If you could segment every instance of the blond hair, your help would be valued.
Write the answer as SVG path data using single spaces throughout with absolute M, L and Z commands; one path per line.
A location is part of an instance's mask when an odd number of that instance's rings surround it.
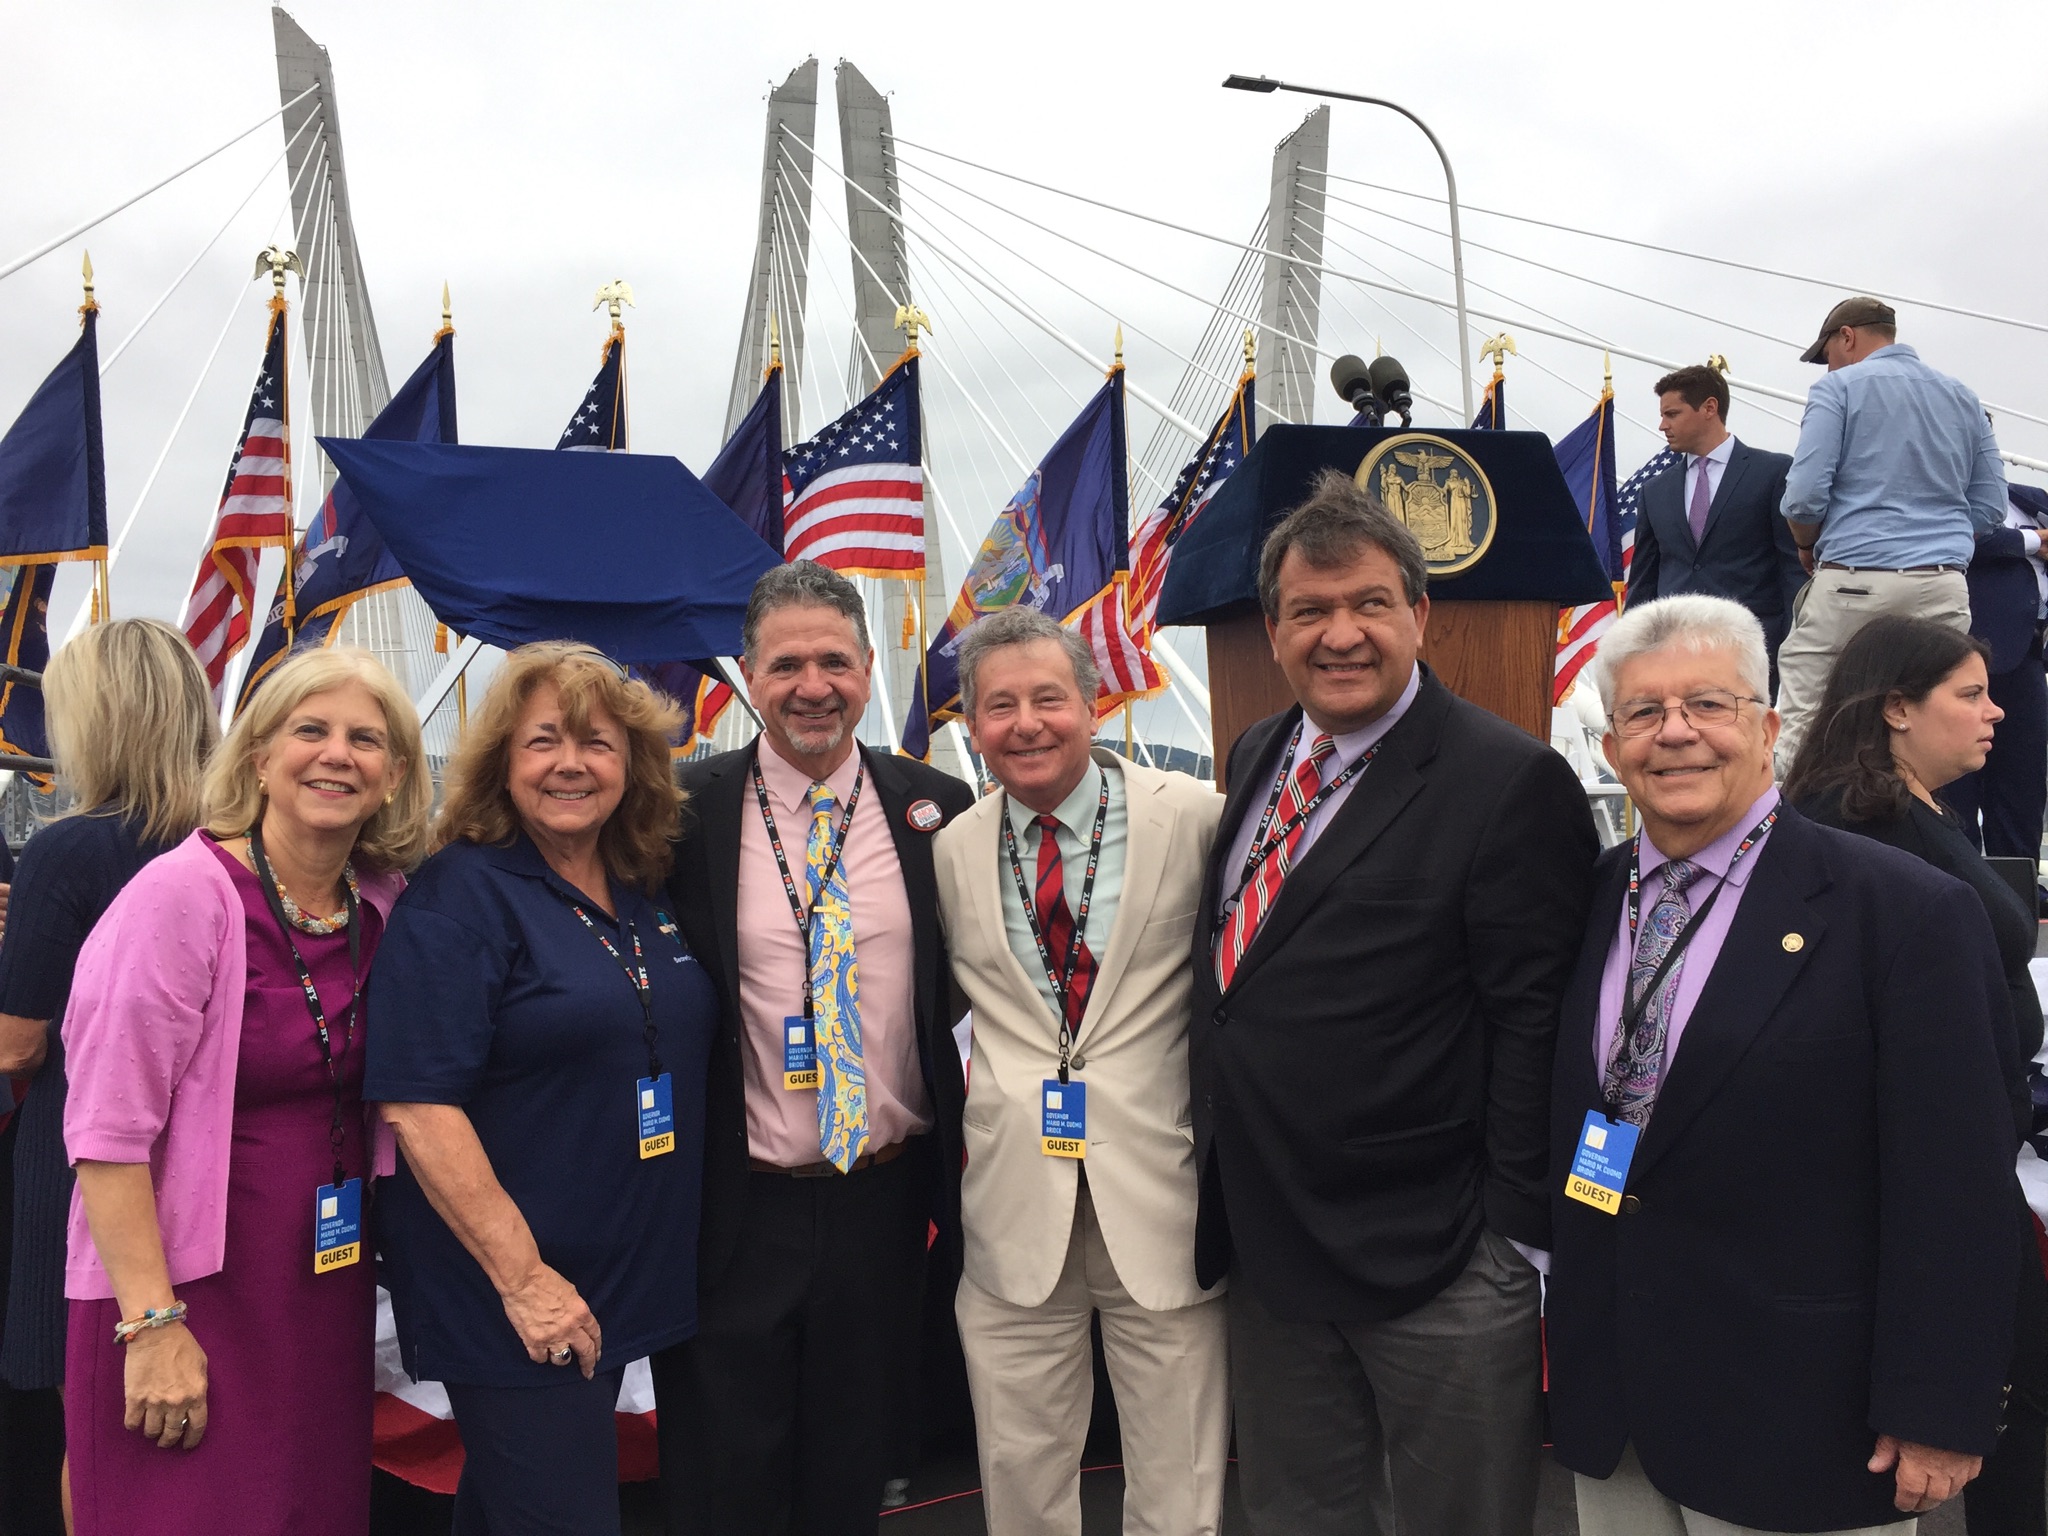
M 406 770 L 391 798 L 359 829 L 352 859 L 371 870 L 408 869 L 424 856 L 433 788 L 424 758 L 420 722 L 410 699 L 384 665 L 368 652 L 351 646 L 304 650 L 287 660 L 264 681 L 233 723 L 204 780 L 204 817 L 206 829 L 217 837 L 242 836 L 258 823 L 264 802 L 255 762 L 294 710 L 308 698 L 353 683 L 362 685 L 378 703 L 385 718 L 388 755 Z
M 187 836 L 201 820 L 201 776 L 221 736 L 204 671 L 185 636 L 171 625 L 152 619 L 124 619 L 93 625 L 63 647 L 48 665 L 43 680 L 46 721 L 59 776 L 75 800 L 74 814 L 117 814 L 138 824 L 145 839 L 164 845 Z
M 598 848 L 607 869 L 617 879 L 651 893 L 669 871 L 684 798 L 673 777 L 669 736 L 681 722 L 681 710 L 593 647 L 567 642 L 543 642 L 513 650 L 472 717 L 444 774 L 445 799 L 433 833 L 436 848 L 458 841 L 490 846 L 511 845 L 522 825 L 509 791 L 511 738 L 532 696 L 545 685 L 558 690 L 566 730 L 583 736 L 594 708 L 609 712 L 627 733 L 626 780 L 622 799 L 600 831 Z

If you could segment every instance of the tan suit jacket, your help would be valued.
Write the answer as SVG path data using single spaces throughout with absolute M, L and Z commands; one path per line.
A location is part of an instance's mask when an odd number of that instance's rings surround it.
M 1088 1087 L 1087 1179 L 1104 1239 L 1120 1280 L 1140 1307 L 1163 1311 L 1189 1306 L 1212 1294 L 1196 1282 L 1192 1250 L 1197 1199 L 1187 1064 L 1192 935 L 1207 860 L 1222 812 L 1223 798 L 1189 776 L 1144 767 L 1097 749 L 1095 760 L 1123 774 L 1127 815 L 1125 871 L 1109 938 L 1072 1052 L 1072 1067 Z M 1040 1085 L 1056 1073 L 1058 1021 L 1007 943 L 999 881 L 1008 877 L 1000 838 L 1006 796 L 991 793 L 937 835 L 933 857 L 954 975 L 973 1011 L 973 1041 L 964 1124 L 962 1211 L 966 1274 L 979 1286 L 1015 1306 L 1036 1307 L 1049 1297 L 1066 1261 L 1078 1186 L 1077 1163 L 1041 1152 Z

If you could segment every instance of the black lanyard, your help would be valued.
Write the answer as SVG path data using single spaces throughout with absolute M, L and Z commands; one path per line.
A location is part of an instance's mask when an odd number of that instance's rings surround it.
M 1295 757 L 1305 722 L 1299 722 L 1287 752 L 1282 755 L 1280 768 L 1261 817 L 1255 829 L 1235 891 L 1221 910 L 1225 915 L 1235 906 L 1273 848 L 1283 844 L 1333 795 L 1369 766 L 1382 742 L 1376 742 L 1334 778 L 1321 785 L 1315 794 L 1276 830 L 1272 823 L 1286 788 L 1298 766 Z
M 333 1186 L 338 1189 L 345 1181 L 343 1111 L 343 1091 L 327 1018 L 309 969 L 293 937 L 293 927 L 284 910 L 273 871 L 263 851 L 260 829 L 252 827 L 248 834 L 251 859 L 269 907 L 293 959 L 333 1093 L 329 1140 L 334 1162 Z M 350 962 L 351 987 L 341 1059 L 345 1060 L 353 1041 L 361 992 L 361 921 L 357 893 L 343 881 Z
M 828 859 L 815 884 L 812 909 L 806 909 L 799 895 L 774 817 L 757 755 L 752 766 L 752 776 L 759 807 L 790 906 L 804 947 L 805 967 L 803 1016 L 807 1022 L 814 1017 L 814 996 L 809 961 L 815 902 L 826 890 L 839 866 L 855 810 L 864 785 L 865 763 L 861 763 L 846 803 L 845 813 L 834 836 Z
M 1103 843 L 1109 800 L 1107 771 L 1099 769 L 1101 784 L 1078 908 L 1072 917 L 1073 931 L 1063 967 L 1056 966 L 1036 910 L 1032 891 L 1025 877 L 1007 804 L 1003 808 L 1002 826 L 1006 850 L 1031 935 L 1054 993 L 1058 1012 L 1059 1081 L 1067 1083 L 1072 1032 L 1068 1014 L 1068 1004 L 1081 950 Z M 1041 838 L 1055 838 L 1054 831 L 1041 827 Z
M 651 1000 L 650 979 L 636 925 L 622 920 L 622 924 L 632 942 L 633 960 L 629 963 L 613 943 L 593 921 L 580 903 L 559 888 L 549 885 L 550 889 L 565 903 L 618 965 L 633 989 L 643 1015 L 643 1027 L 650 1079 L 659 1079 L 664 1073 L 658 1050 L 658 1038 Z
M 1619 1047 L 1624 1061 L 1632 1051 L 1633 1033 L 1652 999 L 1726 887 L 1742 857 L 1754 847 L 1773 826 L 1779 812 L 1774 808 L 1747 834 L 1731 856 L 1728 870 L 1674 941 L 1641 993 L 1632 999 L 1629 993 L 1629 974 L 1633 969 L 1640 912 L 1640 861 L 1641 833 L 1637 835 L 1632 850 L 1627 891 L 1628 947 L 1623 979 L 1623 1008 L 1620 1021 Z M 1608 1118 L 1619 1118 L 1619 1101 L 1608 1101 Z

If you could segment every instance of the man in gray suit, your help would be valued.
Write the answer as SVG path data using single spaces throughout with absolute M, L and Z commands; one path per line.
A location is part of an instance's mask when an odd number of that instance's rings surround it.
M 1745 606 L 1763 625 L 1775 693 L 1778 648 L 1791 626 L 1794 599 L 1807 579 L 1790 531 L 1778 512 L 1791 457 L 1751 448 L 1731 435 L 1726 426 L 1730 396 L 1725 377 L 1714 367 L 1698 365 L 1677 369 L 1657 381 L 1660 424 L 1670 448 L 1685 458 L 1644 487 L 1626 593 L 1628 605 L 1688 592 L 1724 597 Z

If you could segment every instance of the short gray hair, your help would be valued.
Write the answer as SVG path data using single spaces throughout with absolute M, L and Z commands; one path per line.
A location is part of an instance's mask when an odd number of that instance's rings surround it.
M 1733 654 L 1744 683 L 1769 705 L 1769 663 L 1762 626 L 1749 610 L 1729 599 L 1688 593 L 1631 606 L 1600 640 L 1592 664 L 1593 677 L 1605 710 L 1611 713 L 1618 703 L 1615 695 L 1620 669 L 1633 658 L 1674 647 L 1697 653 L 1720 649 Z
M 1326 469 L 1319 473 L 1308 498 L 1291 512 L 1267 535 L 1261 550 L 1258 584 L 1260 603 L 1268 619 L 1279 621 L 1279 571 L 1288 552 L 1298 553 L 1309 566 L 1326 570 L 1346 564 L 1365 546 L 1384 552 L 1398 568 L 1406 601 L 1412 608 L 1425 597 L 1428 563 L 1417 536 L 1373 494 L 1339 471 Z
M 1014 605 L 986 615 L 969 627 L 960 639 L 957 651 L 958 677 L 963 713 L 971 720 L 976 702 L 979 664 L 991 651 L 1048 639 L 1061 647 L 1069 661 L 1084 704 L 1092 708 L 1101 678 L 1090 647 L 1082 637 L 1038 609 Z
M 862 657 L 871 650 L 863 600 L 851 582 L 830 568 L 809 560 L 798 560 L 770 568 L 759 578 L 749 599 L 743 622 L 743 653 L 750 666 L 756 662 L 759 627 L 765 616 L 781 608 L 797 605 L 821 606 L 839 612 L 851 622 Z

